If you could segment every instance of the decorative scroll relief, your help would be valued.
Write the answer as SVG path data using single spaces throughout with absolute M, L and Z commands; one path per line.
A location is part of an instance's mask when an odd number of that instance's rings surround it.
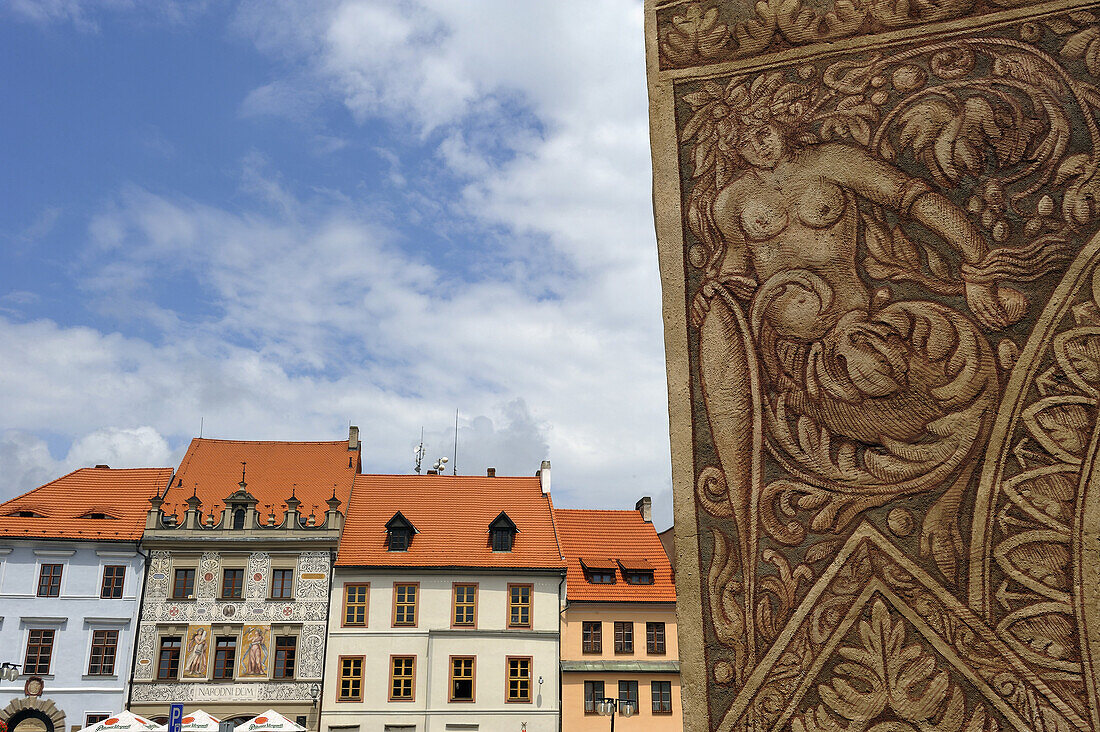
M 302 627 L 299 638 L 299 649 L 298 676 L 305 678 L 321 678 L 323 671 L 324 650 L 326 637 L 326 624 L 309 624 Z
M 299 556 L 298 565 L 298 588 L 296 594 L 298 599 L 322 600 L 327 603 L 329 595 L 329 586 L 331 562 L 330 554 L 326 552 L 304 552 Z M 320 578 L 302 578 L 311 576 Z
M 145 589 L 145 595 L 146 601 L 167 598 L 169 589 L 169 574 L 171 567 L 171 558 L 169 553 L 165 551 L 150 551 L 148 574 Z
M 251 554 L 248 561 L 247 574 L 247 585 L 246 597 L 252 600 L 263 600 L 267 593 L 267 588 L 271 570 L 270 554 L 264 552 Z
M 168 700 L 183 702 L 213 702 L 239 700 L 244 701 L 278 701 L 312 703 L 310 688 L 311 684 L 299 682 L 287 683 L 276 682 L 256 683 L 237 682 L 232 684 L 177 683 L 173 684 L 158 683 L 134 685 L 131 698 L 136 702 L 153 702 L 162 703 Z
M 234 621 L 264 622 L 325 621 L 328 604 L 318 601 L 266 601 L 249 603 L 213 601 L 181 602 L 165 602 L 146 607 L 142 622 L 201 623 Z
M 139 628 L 135 654 L 136 661 L 134 675 L 134 680 L 151 680 L 154 675 L 154 659 L 156 651 L 156 627 L 150 624 L 142 623 Z
M 200 600 L 212 600 L 218 596 L 220 577 L 220 555 L 215 552 L 204 552 L 200 559 L 195 585 L 196 598 Z

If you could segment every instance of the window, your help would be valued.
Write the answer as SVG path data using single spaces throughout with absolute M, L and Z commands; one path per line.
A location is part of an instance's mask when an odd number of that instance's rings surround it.
M 602 653 L 602 622 L 598 621 L 584 621 L 582 624 L 582 653 Z
M 114 675 L 114 670 L 118 636 L 118 630 L 94 630 L 92 636 L 92 644 L 88 671 L 88 675 Z
M 172 591 L 172 599 L 193 599 L 194 595 L 194 588 L 195 568 L 177 568 L 174 572 L 173 586 Z
M 626 705 L 631 704 L 635 713 L 639 712 L 638 702 L 638 681 L 619 681 L 618 684 L 619 713 L 622 714 Z
M 628 584 L 636 584 L 651 585 L 654 581 L 654 576 L 652 572 L 640 571 L 633 571 L 629 572 L 624 572 L 625 579 Z
M 646 632 L 647 652 L 651 654 L 664 654 L 666 651 L 665 626 L 664 622 L 646 622 Z
M 293 569 L 273 569 L 270 599 L 292 599 Z
M 477 584 L 453 584 L 453 627 L 476 627 L 476 620 Z
M 105 565 L 104 570 L 101 588 L 101 598 L 106 599 L 117 599 L 123 597 L 123 592 L 126 566 L 122 565 Z
M 216 637 L 213 674 L 212 679 L 232 679 L 235 661 L 235 656 L 237 641 L 235 636 Z
M 633 653 L 633 622 L 622 622 L 616 621 L 614 625 L 615 638 L 614 641 L 614 647 L 615 653 Z
M 416 530 L 412 523 L 401 514 L 401 512 L 397 512 L 385 525 L 387 533 L 388 551 L 407 551 L 410 545 Z
M 605 698 L 605 694 L 604 690 L 605 686 L 603 681 L 584 681 L 584 710 L 586 714 L 593 714 L 597 713 L 597 705 L 601 699 Z
M 451 684 L 450 701 L 474 701 L 474 679 L 475 657 L 451 657 Z
M 221 597 L 224 599 L 240 599 L 242 595 L 244 570 L 239 568 L 233 569 L 223 569 L 223 575 L 222 590 Z
M 494 552 L 508 552 L 512 551 L 515 535 L 519 532 L 516 526 L 503 510 L 489 525 L 489 529 L 491 540 L 491 547 Z
M 508 529 L 494 529 L 492 532 L 492 550 L 495 552 L 511 552 L 513 543 L 513 535 Z
M 48 675 L 50 667 L 55 631 L 54 629 L 33 629 L 29 631 L 24 664 L 22 671 L 23 675 Z
M 390 688 L 389 700 L 403 700 L 410 701 L 414 699 L 415 664 L 415 656 L 391 656 Z
M 506 661 L 507 665 L 507 685 L 506 702 L 531 702 L 531 657 L 508 657 Z
M 652 713 L 672 713 L 671 686 L 671 681 L 651 681 Z
M 275 650 L 273 674 L 273 678 L 280 679 L 293 679 L 295 674 L 296 652 L 296 644 L 297 638 L 293 636 L 282 636 L 275 639 Z
M 108 719 L 111 715 L 107 713 L 90 712 L 85 715 L 85 722 L 84 726 L 87 727 Z
M 369 583 L 361 584 L 344 584 L 344 615 L 343 626 L 366 627 L 368 619 L 369 595 Z
M 160 680 L 173 679 L 177 679 L 180 659 L 181 641 L 181 637 L 161 637 L 160 651 L 158 660 L 157 679 Z
M 418 583 L 394 584 L 394 603 L 393 626 L 415 626 L 417 622 L 417 605 Z
M 42 564 L 40 568 L 40 573 L 37 592 L 37 596 L 42 597 L 58 597 L 59 595 L 63 565 L 61 564 Z
M 410 544 L 410 533 L 407 529 L 401 528 L 396 528 L 390 531 L 389 538 L 389 542 L 388 551 L 407 551 Z
M 600 559 L 589 557 L 581 557 L 580 562 L 586 579 L 589 583 L 600 584 L 614 584 L 616 580 L 617 563 L 609 559 Z
M 339 667 L 340 677 L 339 682 L 338 701 L 362 701 L 362 695 L 364 660 L 363 656 L 351 657 L 343 657 L 339 658 Z
M 233 529 L 243 529 L 245 526 L 245 522 L 246 512 L 244 508 L 238 508 L 233 511 L 232 526 Z
M 591 570 L 586 573 L 586 578 L 588 582 L 596 584 L 614 584 L 616 580 L 614 571 L 604 570 Z
M 508 586 L 509 596 L 508 627 L 531 627 L 531 601 L 532 585 L 510 585 Z

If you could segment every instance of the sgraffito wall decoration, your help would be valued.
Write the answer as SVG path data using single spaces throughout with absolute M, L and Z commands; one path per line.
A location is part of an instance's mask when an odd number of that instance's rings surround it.
M 655 207 L 664 300 L 675 496 L 679 628 L 685 714 L 689 730 L 878 731 L 1100 730 L 1096 668 L 1100 660 L 1100 488 L 1093 479 L 1100 433 L 1100 3 L 1003 0 L 797 0 L 650 2 L 646 6 Z

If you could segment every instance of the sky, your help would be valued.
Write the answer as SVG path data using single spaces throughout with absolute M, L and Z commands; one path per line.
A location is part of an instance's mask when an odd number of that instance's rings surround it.
M 532 475 L 544 459 L 552 460 L 555 506 L 630 509 L 641 495 L 653 496 L 656 528 L 671 526 L 671 485 L 659 283 L 652 211 L 641 2 L 634 0 L 592 2 L 289 0 L 0 0 L 0 358 L 0 499 L 15 495 L 82 465 L 177 466 L 191 438 L 345 440 L 349 423 L 360 426 L 365 472 L 409 473 L 423 429 L 426 465 L 453 453 L 458 410 L 457 473 Z

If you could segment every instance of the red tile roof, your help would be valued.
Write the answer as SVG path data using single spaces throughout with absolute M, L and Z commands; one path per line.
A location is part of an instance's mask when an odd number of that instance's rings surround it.
M 675 602 L 676 596 L 671 567 L 660 540 L 652 524 L 644 521 L 637 510 L 597 510 L 555 509 L 554 516 L 559 538 L 568 563 L 567 596 L 569 601 Z M 585 564 L 640 569 L 649 564 L 654 569 L 654 583 L 649 585 L 628 584 L 618 571 L 615 584 L 596 584 L 587 582 L 581 565 L 582 557 Z
M 0 537 L 59 538 L 93 540 L 133 541 L 141 538 L 149 505 L 149 498 L 166 487 L 173 473 L 171 468 L 112 469 L 107 468 L 81 468 L 0 505 Z M 7 515 L 20 511 L 27 511 L 42 515 L 38 517 L 17 517 Z M 79 518 L 90 513 L 105 514 L 111 518 Z
M 348 441 L 312 442 L 239 441 L 196 438 L 191 443 L 168 493 L 163 508 L 168 513 L 174 513 L 182 519 L 186 500 L 195 490 L 202 501 L 202 512 L 207 515 L 212 509 L 217 517 L 224 507 L 224 499 L 239 489 L 244 461 L 246 490 L 258 500 L 256 510 L 264 516 L 272 509 L 281 522 L 286 502 L 293 492 L 302 503 L 298 511 L 307 516 L 315 509 L 319 524 L 334 489 L 342 504 L 339 509 L 346 513 L 353 480 L 359 468 L 358 450 L 348 450 Z
M 549 495 L 542 493 L 539 478 L 462 476 L 378 475 L 360 475 L 356 477 L 350 509 L 340 543 L 337 566 L 366 566 L 564 568 L 553 526 L 552 503 Z M 387 551 L 385 524 L 400 511 L 417 530 L 408 551 Z M 519 529 L 511 552 L 492 552 L 489 542 L 489 526 L 503 510 Z

